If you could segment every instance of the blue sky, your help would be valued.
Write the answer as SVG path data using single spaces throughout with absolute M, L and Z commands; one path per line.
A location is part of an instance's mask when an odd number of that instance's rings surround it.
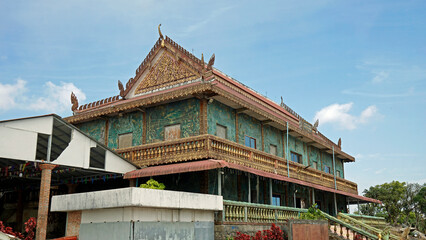
M 312 123 L 316 118 L 320 119 L 319 130 L 335 142 L 341 136 L 343 150 L 356 157 L 356 162 L 345 165 L 346 178 L 359 184 L 359 193 L 370 186 L 394 180 L 425 183 L 426 176 L 426 1 L 327 1 L 313 0 L 309 1 L 212 1 L 205 2 L 193 1 L 0 1 L 0 120 L 55 112 L 62 116 L 70 116 L 70 91 L 76 92 L 81 104 L 118 94 L 117 80 L 125 82 L 131 77 L 158 38 L 157 25 L 161 22 L 163 33 L 200 58 L 202 52 L 208 59 L 213 52 L 216 56 L 215 67 L 279 103 L 282 95 L 286 104 Z

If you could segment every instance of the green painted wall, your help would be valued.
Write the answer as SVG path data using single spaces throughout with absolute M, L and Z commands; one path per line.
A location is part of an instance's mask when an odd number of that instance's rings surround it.
M 260 121 L 256 119 L 245 114 L 238 114 L 238 127 L 239 143 L 243 145 L 245 144 L 245 136 L 249 136 L 256 139 L 256 149 L 262 150 L 261 127 Z
M 114 149 L 118 149 L 118 138 L 120 134 L 129 133 L 133 133 L 132 140 L 132 146 L 142 145 L 142 141 L 143 119 L 143 112 L 134 112 L 132 113 L 125 114 L 122 116 L 117 116 L 109 118 L 108 142 L 108 147 Z
M 307 151 L 307 147 L 305 143 L 299 140 L 292 136 L 289 136 L 289 148 L 290 152 L 294 152 L 299 154 L 302 155 L 303 163 L 304 165 L 308 165 Z M 289 155 L 289 159 L 291 160 L 290 156 L 292 155 Z
M 317 164 L 317 170 L 322 170 L 320 169 L 321 167 L 320 152 L 317 148 L 310 146 L 309 149 L 309 159 L 311 167 L 313 167 L 313 162 L 316 162 Z
M 323 154 L 322 152 L 323 168 L 322 170 L 324 171 L 326 165 L 327 166 L 331 169 L 330 170 L 331 174 L 333 174 L 333 166 L 332 155 L 329 154 L 324 152 Z
M 217 101 L 213 101 L 212 103 L 208 104 L 207 108 L 208 120 L 208 134 L 215 135 L 216 135 L 216 128 L 217 124 L 228 127 L 227 128 L 227 139 L 228 139 L 235 142 L 236 141 L 235 134 L 235 110 Z
M 200 103 L 198 99 L 192 98 L 194 99 L 190 99 L 172 103 L 162 105 L 146 109 L 147 123 L 147 143 L 158 142 L 164 140 L 164 130 L 165 126 L 176 124 L 181 124 L 181 138 L 199 135 L 200 124 L 199 120 L 200 108 Z
M 104 143 L 105 139 L 105 131 L 106 121 L 103 119 L 97 119 L 99 120 L 95 120 L 88 122 L 83 123 L 76 125 L 80 130 L 92 137 L 98 141 L 102 143 Z
M 336 170 L 339 170 L 340 171 L 340 175 L 341 176 L 337 175 L 338 176 L 342 178 L 344 178 L 344 173 L 343 169 L 344 165 L 342 164 L 344 164 L 342 160 L 338 158 L 335 158 L 336 164 Z M 337 174 L 337 172 L 335 173 Z
M 265 152 L 271 153 L 270 152 L 270 144 L 276 145 L 277 147 L 277 156 L 283 157 L 283 149 L 282 136 L 281 131 L 271 126 L 267 125 L 265 126 L 264 127 L 264 142 L 265 146 L 264 148 Z

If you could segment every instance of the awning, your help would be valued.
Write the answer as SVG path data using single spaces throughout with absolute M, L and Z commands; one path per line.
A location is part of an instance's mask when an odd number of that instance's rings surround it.
M 294 183 L 305 186 L 311 187 L 316 189 L 343 195 L 360 200 L 362 202 L 368 202 L 381 204 L 380 200 L 369 198 L 355 194 L 349 193 L 339 190 L 334 189 L 292 178 L 290 178 L 280 175 L 259 170 L 237 164 L 227 162 L 223 160 L 217 160 L 212 159 L 208 160 L 189 162 L 172 164 L 157 166 L 149 167 L 132 171 L 125 174 L 123 179 L 129 179 L 143 177 L 147 177 L 165 175 L 189 172 L 194 172 L 214 169 L 227 167 L 228 168 L 234 169 L 277 180 Z

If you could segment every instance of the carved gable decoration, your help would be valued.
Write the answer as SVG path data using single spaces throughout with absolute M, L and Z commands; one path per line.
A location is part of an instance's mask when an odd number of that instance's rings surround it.
M 138 94 L 150 91 L 155 89 L 169 86 L 187 81 L 193 80 L 199 77 L 198 73 L 187 65 L 184 61 L 177 57 L 172 55 L 167 49 L 160 57 L 156 63 L 151 69 L 147 69 L 149 72 L 144 78 L 136 89 L 135 94 Z

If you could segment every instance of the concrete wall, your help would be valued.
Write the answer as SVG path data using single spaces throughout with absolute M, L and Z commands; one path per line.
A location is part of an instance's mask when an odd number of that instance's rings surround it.
M 52 199 L 51 212 L 68 212 L 68 219 L 73 219 L 67 229 L 75 229 L 76 221 L 74 216 L 77 211 L 81 211 L 81 216 L 79 234 L 79 239 L 203 239 L 214 239 L 214 212 L 223 210 L 222 196 L 216 196 L 212 195 L 138 188 L 125 188 L 111 190 L 54 196 Z

